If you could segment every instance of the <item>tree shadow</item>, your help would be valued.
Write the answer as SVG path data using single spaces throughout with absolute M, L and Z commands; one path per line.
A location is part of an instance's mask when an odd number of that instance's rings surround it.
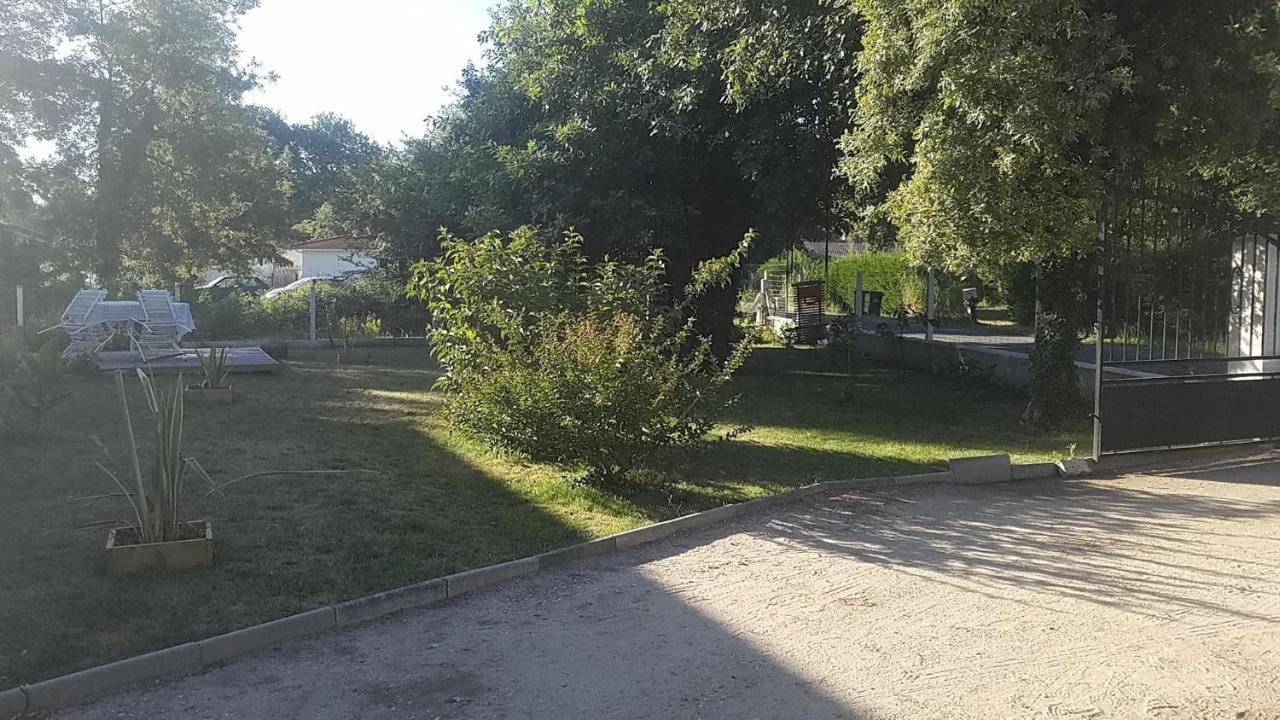
M 934 582 L 1005 599 L 1011 590 L 1030 590 L 1046 601 L 1037 607 L 1055 613 L 1050 597 L 1066 598 L 1163 619 L 1185 611 L 1206 611 L 1266 622 L 1275 619 L 1230 603 L 1232 596 L 1256 584 L 1261 573 L 1274 575 L 1279 565 L 1266 559 L 1228 551 L 1233 539 L 1247 541 L 1249 523 L 1280 518 L 1280 498 L 1261 500 L 1199 494 L 1174 485 L 1155 492 L 1114 483 L 1048 481 L 998 486 L 903 488 L 844 493 L 772 520 L 762 532 L 779 544 L 806 547 L 893 568 Z

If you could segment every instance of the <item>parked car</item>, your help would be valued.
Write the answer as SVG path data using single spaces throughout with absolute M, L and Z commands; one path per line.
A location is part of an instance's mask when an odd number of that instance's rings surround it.
M 264 297 L 271 298 L 294 291 L 307 288 L 313 282 L 317 283 L 338 284 L 346 282 L 346 278 L 340 277 L 319 276 L 302 278 L 281 287 L 272 289 L 266 292 Z
M 219 299 L 233 293 L 254 293 L 263 292 L 269 289 L 269 284 L 260 278 L 251 276 L 244 276 L 222 275 L 207 283 L 197 286 L 197 290 L 205 292 L 214 299 Z

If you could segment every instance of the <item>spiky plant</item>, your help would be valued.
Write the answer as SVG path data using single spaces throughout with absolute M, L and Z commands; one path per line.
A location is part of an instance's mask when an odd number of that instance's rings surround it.
M 182 457 L 184 418 L 182 378 L 172 387 L 159 387 L 147 373 L 139 369 L 137 373 L 142 386 L 148 408 L 154 420 L 155 456 L 149 472 L 144 473 L 138 450 L 122 372 L 116 371 L 115 382 L 120 405 L 122 426 L 126 436 L 128 484 L 100 462 L 96 463 L 118 486 L 132 508 L 136 522 L 135 528 L 141 543 L 165 542 L 180 539 L 181 495 L 187 470 L 192 469 L 208 478 L 195 459 Z
M 140 369 L 137 373 L 155 426 L 155 457 L 149 472 L 144 473 L 137 445 L 122 372 L 116 371 L 115 382 L 120 405 L 122 428 L 125 432 L 128 474 L 128 483 L 100 462 L 95 464 L 112 479 L 133 510 L 139 544 L 181 540 L 182 512 L 182 494 L 187 472 L 194 472 L 208 483 L 211 494 L 236 483 L 267 476 L 296 475 L 379 474 L 368 470 L 300 470 L 255 472 L 216 484 L 195 459 L 183 456 L 184 404 L 183 381 L 181 374 L 171 387 L 160 387 L 150 375 Z
M 200 387 L 206 389 L 218 389 L 226 387 L 225 383 L 231 369 L 228 360 L 228 350 L 224 348 L 211 348 L 205 353 L 199 354 L 202 377 Z

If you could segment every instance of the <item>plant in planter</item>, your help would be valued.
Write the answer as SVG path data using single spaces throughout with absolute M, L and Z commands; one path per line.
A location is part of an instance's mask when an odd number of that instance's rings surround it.
M 188 470 L 194 472 L 208 483 L 210 495 L 238 482 L 268 476 L 373 473 L 367 470 L 318 470 L 266 471 L 248 474 L 216 484 L 195 459 L 183 456 L 184 404 L 183 379 L 180 374 L 172 387 L 158 387 L 154 379 L 141 370 L 137 370 L 147 404 L 155 425 L 155 459 L 149 464 L 150 472 L 145 474 L 137 445 L 122 372 L 116 372 L 115 382 L 126 439 L 127 482 L 100 462 L 95 464 L 112 479 L 132 509 L 135 521 L 109 531 L 106 549 L 107 573 L 113 576 L 135 573 L 156 566 L 180 569 L 211 567 L 213 560 L 213 540 L 211 524 L 208 520 L 185 520 L 182 510 L 182 494 Z
M 173 388 L 157 388 L 152 378 L 142 371 L 138 370 L 147 404 L 155 423 L 155 456 L 148 473 L 143 473 L 122 373 L 116 372 L 115 383 L 120 404 L 122 425 L 126 435 L 128 484 L 100 462 L 96 463 L 116 484 L 132 508 L 136 524 L 111 530 L 107 539 L 106 562 L 109 576 L 129 574 L 157 565 L 180 569 L 212 566 L 213 542 L 211 525 L 207 520 L 187 521 L 182 518 L 181 505 L 182 491 L 188 470 L 192 470 L 209 479 L 197 461 L 182 455 L 184 415 L 184 397 L 181 374 Z
M 227 382 L 230 372 L 230 365 L 228 361 L 228 350 L 224 348 L 210 348 L 207 352 L 199 354 L 201 370 L 201 380 L 199 384 L 186 386 L 186 394 L 193 400 L 205 402 L 231 403 L 234 398 L 232 386 Z

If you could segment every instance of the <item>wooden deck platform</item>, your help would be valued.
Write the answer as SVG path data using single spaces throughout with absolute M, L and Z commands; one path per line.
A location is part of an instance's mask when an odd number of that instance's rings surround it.
M 129 351 L 103 351 L 98 354 L 97 361 L 99 369 L 104 371 L 125 370 L 141 368 L 160 373 L 199 372 L 201 363 L 196 353 L 208 351 L 190 349 L 179 355 L 155 358 L 145 364 L 138 355 Z M 272 372 L 278 368 L 279 363 L 259 347 L 228 348 L 228 362 L 232 373 L 263 372 Z

